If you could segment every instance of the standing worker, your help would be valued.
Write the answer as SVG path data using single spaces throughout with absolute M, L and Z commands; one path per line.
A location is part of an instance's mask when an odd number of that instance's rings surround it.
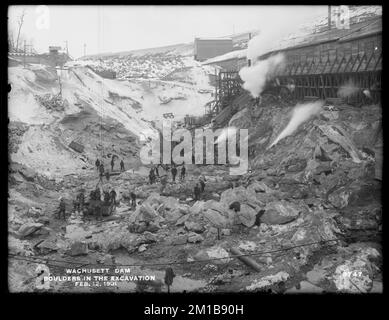
M 121 172 L 125 171 L 125 169 L 123 159 L 120 161 L 120 168 Z
M 180 177 L 182 181 L 185 179 L 186 169 L 184 165 L 183 165 L 181 169 L 181 177 Z
M 100 177 L 100 181 L 103 182 L 102 180 L 104 173 L 104 166 L 102 162 L 101 161 L 99 169 Z
M 172 169 L 171 168 L 173 182 L 175 182 L 175 180 L 177 173 L 177 169 L 174 165 Z
M 164 190 L 167 184 L 167 175 L 164 175 L 162 176 L 160 182 L 161 180 L 161 188 L 160 192 L 162 193 Z
M 157 177 L 159 177 L 158 164 L 155 168 L 155 172 Z
M 116 191 L 112 188 L 110 192 L 110 196 L 111 202 L 112 203 L 116 206 L 116 195 L 117 197 Z
M 59 200 L 60 200 L 59 207 L 58 218 L 61 219 L 61 215 L 62 215 L 64 220 L 66 220 L 66 205 L 64 200 L 63 197 L 60 197 Z
M 105 174 L 107 180 L 108 182 L 110 178 L 110 174 L 108 170 L 107 170 Z
M 200 185 L 201 187 L 200 191 L 202 192 L 200 193 L 203 193 L 205 189 L 205 177 L 201 176 L 199 180 Z
M 132 207 L 135 208 L 136 208 L 136 194 L 134 192 L 130 192 L 131 204 Z
M 153 168 L 151 168 L 149 174 L 149 180 L 150 184 L 153 184 L 155 180 L 155 176 Z
M 201 192 L 200 187 L 198 183 L 197 182 L 194 188 L 194 200 L 196 201 L 200 200 L 200 194 Z
M 100 161 L 97 157 L 95 164 L 98 171 L 100 166 Z
M 113 171 L 114 165 L 114 156 L 112 156 L 111 163 L 111 171 Z
M 77 199 L 77 211 L 80 213 L 84 212 L 83 211 L 85 201 L 84 190 L 85 189 L 81 189 L 76 199 Z

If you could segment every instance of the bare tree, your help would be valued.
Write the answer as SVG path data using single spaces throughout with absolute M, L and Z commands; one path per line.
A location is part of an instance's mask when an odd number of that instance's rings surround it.
M 21 29 L 24 22 L 25 12 L 25 11 L 24 9 L 22 13 L 19 17 L 18 24 L 18 33 L 16 43 L 16 51 L 18 51 L 19 45 L 19 41 Z
M 8 35 L 8 39 L 9 51 L 13 51 L 15 49 L 15 45 L 14 32 L 10 29 L 9 28 Z

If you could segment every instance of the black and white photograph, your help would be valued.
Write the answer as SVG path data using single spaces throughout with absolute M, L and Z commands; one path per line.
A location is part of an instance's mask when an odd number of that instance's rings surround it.
M 8 79 L 7 106 L 8 122 L 8 254 L 8 293 L 52 294 L 152 293 L 158 296 L 178 294 L 220 294 L 319 295 L 330 294 L 367 295 L 383 293 L 382 195 L 383 133 L 381 101 L 382 45 L 382 5 L 43 5 L 9 5 L 7 9 Z M 212 311 L 196 305 L 192 312 L 240 314 L 239 305 L 226 305 Z M 145 314 L 164 312 L 151 305 Z M 170 317 L 180 312 L 172 307 Z

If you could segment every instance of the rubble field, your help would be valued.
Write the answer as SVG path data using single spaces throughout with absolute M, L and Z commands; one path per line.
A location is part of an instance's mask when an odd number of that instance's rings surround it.
M 381 204 L 381 182 L 375 179 L 374 171 L 375 159 L 371 141 L 380 118 L 379 106 L 368 106 L 358 109 L 347 106 L 324 108 L 318 116 L 305 123 L 292 135 L 282 140 L 268 151 L 265 147 L 281 130 L 288 107 L 279 108 L 276 101 L 270 99 L 257 110 L 257 122 L 244 115 L 249 109 L 244 109 L 230 120 L 229 125 L 247 126 L 252 134 L 249 145 L 254 149 L 250 162 L 250 171 L 243 175 L 231 176 L 226 165 L 188 165 L 186 180 L 173 182 L 170 174 L 161 169 L 158 174 L 170 176 L 164 189 L 159 180 L 153 185 L 148 182 L 148 168 L 140 166 L 111 176 L 109 181 L 103 180 L 102 189 L 114 188 L 117 193 L 117 205 L 113 214 L 98 221 L 93 217 L 83 218 L 73 209 L 72 201 L 81 187 L 88 193 L 98 184 L 97 170 L 90 162 L 82 172 L 55 178 L 45 176 L 24 165 L 12 163 L 10 172 L 9 213 L 10 287 L 12 291 L 36 291 L 34 277 L 37 263 L 45 262 L 53 274 L 62 274 L 66 268 L 130 267 L 133 275 L 154 275 L 156 280 L 122 282 L 102 288 L 78 287 L 63 281 L 52 282 L 49 290 L 57 292 L 86 292 L 95 291 L 134 292 L 138 291 L 167 292 L 164 276 L 167 267 L 171 267 L 176 274 L 170 292 L 229 292 L 252 291 L 275 293 L 314 293 L 333 292 L 362 293 L 382 291 Z M 66 199 L 68 217 L 66 222 L 55 217 L 59 195 Z M 205 177 L 206 187 L 199 201 L 193 200 L 193 187 L 201 175 Z M 130 191 L 138 196 L 136 209 L 130 206 Z M 235 212 L 230 206 L 234 202 L 240 202 L 240 211 Z M 16 134 L 15 145 L 20 137 Z

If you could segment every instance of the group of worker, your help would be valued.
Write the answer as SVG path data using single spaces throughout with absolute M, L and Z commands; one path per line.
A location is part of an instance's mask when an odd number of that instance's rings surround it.
M 96 159 L 95 165 L 99 173 L 100 181 L 101 183 L 102 181 L 104 174 L 107 180 L 108 182 L 110 178 L 110 174 L 108 170 L 105 170 L 103 162 L 98 159 Z M 115 158 L 116 157 L 112 156 L 111 161 L 111 172 L 113 172 L 115 163 Z M 123 172 L 125 171 L 125 168 L 123 159 L 121 159 L 120 164 L 120 171 Z
M 102 218 L 101 206 L 103 205 L 108 206 L 112 205 L 116 206 L 116 201 L 117 193 L 112 187 L 110 191 L 103 191 L 103 202 L 101 199 L 101 193 L 100 188 L 96 187 L 96 189 L 91 191 L 89 197 L 90 201 L 89 202 L 90 208 L 95 212 L 98 219 Z M 85 201 L 84 189 L 81 189 L 79 193 L 77 194 L 76 198 L 73 202 L 73 207 L 76 212 L 84 213 Z M 64 198 L 60 196 L 59 200 L 60 200 L 58 212 L 58 218 L 65 220 L 66 218 L 66 204 Z M 131 192 L 132 206 L 136 205 L 136 195 Z
M 157 177 L 160 177 L 159 173 L 158 168 L 159 165 L 151 167 L 151 168 L 149 172 L 149 183 L 152 184 L 156 182 Z M 171 172 L 172 176 L 172 181 L 176 183 L 176 178 L 178 171 L 177 167 L 173 164 L 174 165 L 170 168 L 170 167 L 166 165 L 165 166 L 161 165 L 168 173 L 169 169 Z M 186 170 L 185 166 L 182 166 L 180 172 L 180 179 L 182 182 L 185 178 L 186 172 Z M 163 185 L 166 184 L 167 180 L 166 175 L 165 175 L 161 177 L 161 182 Z

